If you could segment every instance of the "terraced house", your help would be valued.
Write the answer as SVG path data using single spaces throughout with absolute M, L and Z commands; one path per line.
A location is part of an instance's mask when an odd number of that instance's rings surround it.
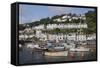
M 83 41 L 91 39 L 95 39 L 95 34 L 94 34 L 89 37 L 87 37 L 86 33 L 83 31 L 88 28 L 88 25 L 87 24 L 85 15 L 74 15 L 76 14 L 72 15 L 64 14 L 64 15 L 56 17 L 57 18 L 54 18 L 52 22 L 50 21 L 49 23 L 45 24 L 39 24 L 35 26 L 29 27 L 24 29 L 24 32 L 26 32 L 26 36 L 25 33 L 23 36 L 22 32 L 19 36 L 19 39 L 27 38 L 25 39 L 35 37 L 42 41 L 48 41 L 46 40 L 52 41 L 56 41 L 56 42 L 68 40 L 75 41 Z M 25 26 L 29 26 L 28 24 Z M 55 23 L 52 23 L 53 22 Z

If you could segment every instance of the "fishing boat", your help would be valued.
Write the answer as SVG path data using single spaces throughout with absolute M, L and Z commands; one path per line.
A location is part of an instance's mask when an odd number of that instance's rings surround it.
M 27 43 L 27 48 L 28 48 L 35 49 L 33 48 L 37 49 L 41 49 L 38 44 L 31 43 Z
M 53 45 L 52 43 L 48 43 L 47 47 L 48 45 L 47 49 L 48 50 L 44 52 L 44 55 L 47 56 L 53 56 L 51 57 L 56 56 L 68 56 L 68 51 L 67 49 L 66 51 L 64 46 L 59 46 L 61 45 L 57 46 Z

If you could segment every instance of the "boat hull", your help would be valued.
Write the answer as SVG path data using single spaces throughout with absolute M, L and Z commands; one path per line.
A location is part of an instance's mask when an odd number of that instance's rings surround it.
M 73 48 L 69 50 L 72 51 L 82 51 L 84 52 L 87 51 L 91 50 L 87 48 L 83 49 L 82 49 Z
M 62 51 L 58 52 L 45 52 L 45 55 L 48 56 L 68 56 L 68 51 Z

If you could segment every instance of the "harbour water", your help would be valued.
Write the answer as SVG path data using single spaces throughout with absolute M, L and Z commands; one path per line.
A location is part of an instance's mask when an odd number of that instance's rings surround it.
M 19 64 L 25 64 L 29 63 L 27 64 L 32 63 L 41 63 L 54 62 L 59 62 L 70 61 L 74 61 L 87 60 L 95 60 L 96 58 L 96 52 L 69 52 L 68 56 L 61 56 L 55 57 L 51 56 L 53 57 L 43 55 L 43 51 L 34 51 L 31 49 L 27 48 L 24 46 L 19 52 Z

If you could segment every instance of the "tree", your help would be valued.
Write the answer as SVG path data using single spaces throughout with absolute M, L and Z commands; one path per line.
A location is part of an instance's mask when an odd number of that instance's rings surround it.
M 88 26 L 88 32 L 91 33 L 95 33 L 96 31 L 96 11 L 89 11 L 84 15 L 86 15 L 86 19 Z
M 54 30 L 56 34 L 60 33 L 60 29 L 58 28 L 54 29 Z
M 19 30 L 24 30 L 26 28 L 22 25 L 24 24 L 19 24 Z

